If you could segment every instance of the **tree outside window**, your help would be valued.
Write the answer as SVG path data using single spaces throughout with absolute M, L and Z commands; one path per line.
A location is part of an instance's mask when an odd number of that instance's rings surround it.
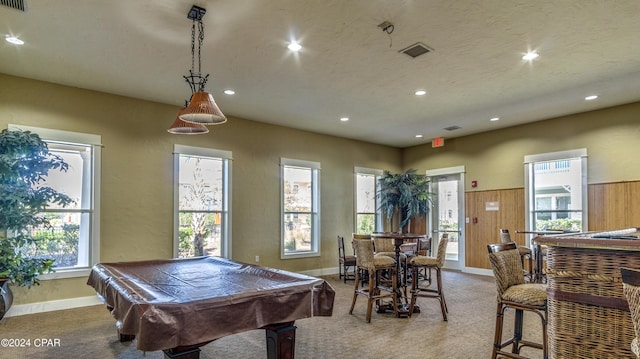
M 229 257 L 230 253 L 229 233 L 230 215 L 229 205 L 230 199 L 230 190 L 229 186 L 231 153 L 226 151 L 186 146 L 176 145 L 175 154 L 176 183 L 175 206 L 176 214 L 175 225 L 177 226 L 176 233 L 175 255 L 181 258 L 199 256 L 216 256 Z
M 281 254 L 283 258 L 288 258 L 315 255 L 319 255 L 319 195 L 318 191 L 319 185 L 319 163 L 297 160 L 281 159 L 282 185 L 282 249 Z

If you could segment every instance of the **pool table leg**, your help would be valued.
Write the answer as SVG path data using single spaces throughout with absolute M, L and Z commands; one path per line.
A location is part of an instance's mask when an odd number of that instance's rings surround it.
M 267 359 L 293 359 L 295 352 L 295 333 L 296 327 L 293 322 L 287 322 L 285 323 L 273 324 L 263 327 L 266 331 L 267 349 Z

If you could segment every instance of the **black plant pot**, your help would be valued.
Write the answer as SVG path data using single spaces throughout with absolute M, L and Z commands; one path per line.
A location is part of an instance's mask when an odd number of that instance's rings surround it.
M 0 320 L 3 318 L 10 308 L 12 304 L 13 300 L 13 294 L 9 287 L 9 281 L 2 279 L 0 282 Z

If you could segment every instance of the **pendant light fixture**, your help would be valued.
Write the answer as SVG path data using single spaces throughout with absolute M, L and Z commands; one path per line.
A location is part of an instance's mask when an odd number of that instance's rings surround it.
M 203 8 L 193 5 L 189 12 L 187 17 L 192 20 L 191 48 L 192 60 L 192 65 L 189 76 L 183 76 L 193 92 L 188 106 L 178 114 L 178 118 L 183 121 L 203 125 L 211 125 L 224 123 L 227 119 L 215 102 L 212 95 L 204 90 L 209 74 L 203 76 L 201 72 L 201 48 L 204 37 L 204 27 L 202 21 L 203 16 L 207 11 Z M 197 72 L 195 71 L 196 29 L 198 34 L 197 53 Z
M 201 134 L 205 134 L 209 132 L 209 129 L 205 126 L 201 124 L 194 123 L 181 120 L 179 116 L 185 111 L 189 101 L 185 101 L 185 107 L 180 109 L 176 118 L 173 123 L 167 131 L 173 134 L 186 134 L 190 135 Z

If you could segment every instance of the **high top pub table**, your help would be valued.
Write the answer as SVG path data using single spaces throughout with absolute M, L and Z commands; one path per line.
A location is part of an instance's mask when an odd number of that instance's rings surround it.
M 397 272 L 398 284 L 397 288 L 399 301 L 398 306 L 398 317 L 409 317 L 409 307 L 406 289 L 407 284 L 405 275 L 401 275 L 402 271 L 401 261 L 400 260 L 401 246 L 407 242 L 415 240 L 417 245 L 419 238 L 425 238 L 427 235 L 405 233 L 386 232 L 382 233 L 373 233 L 371 238 L 389 238 L 393 240 L 395 251 L 396 270 Z M 386 305 L 382 305 L 378 308 L 378 312 L 383 312 L 389 309 Z M 414 312 L 419 312 L 419 306 L 414 306 Z M 405 304 L 401 303 L 403 298 Z

